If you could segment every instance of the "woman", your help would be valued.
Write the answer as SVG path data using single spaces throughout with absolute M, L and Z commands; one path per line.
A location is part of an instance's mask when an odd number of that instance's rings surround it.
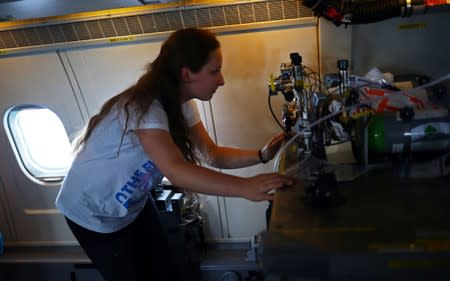
M 220 45 L 214 34 L 202 29 L 185 29 L 174 32 L 162 45 L 160 53 L 137 83 L 105 103 L 98 114 L 92 117 L 76 146 L 77 153 L 56 200 L 57 207 L 65 216 L 69 226 L 82 247 L 106 280 L 176 280 L 167 249 L 167 239 L 160 224 L 157 211 L 152 200 L 148 196 L 150 190 L 161 182 L 163 175 L 174 185 L 195 192 L 214 195 L 241 197 L 254 201 L 271 200 L 270 191 L 293 183 L 291 179 L 275 173 L 262 174 L 247 178 L 225 174 L 197 165 L 201 161 L 218 168 L 240 168 L 268 161 L 274 157 L 284 137 L 283 133 L 276 135 L 259 151 L 217 146 L 210 138 L 201 121 L 193 99 L 210 100 L 218 87 L 225 85 L 221 71 L 222 61 Z

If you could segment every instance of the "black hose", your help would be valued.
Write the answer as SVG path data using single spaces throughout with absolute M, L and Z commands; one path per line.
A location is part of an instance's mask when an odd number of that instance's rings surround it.
M 313 10 L 314 14 L 317 16 L 322 16 L 325 9 L 331 4 L 326 0 L 304 0 L 303 3 L 305 6 Z
M 402 9 L 406 8 L 406 0 L 364 0 L 356 1 L 358 0 L 350 1 L 340 0 L 336 1 L 328 0 L 304 0 L 303 4 L 314 11 L 315 15 L 324 16 L 332 21 L 337 25 L 344 23 L 347 24 L 361 24 L 377 22 L 391 18 L 402 16 Z M 336 17 L 332 18 L 327 17 L 327 13 L 330 9 L 334 9 L 338 13 L 344 18 L 344 16 L 350 15 L 350 18 L 346 18 L 344 22 L 336 21 Z M 422 0 L 411 0 L 411 5 L 420 5 L 425 2 Z
M 376 22 L 387 19 L 395 17 L 401 16 L 402 10 L 402 1 L 396 0 L 384 0 L 382 1 L 358 1 L 354 3 L 349 12 L 352 14 L 351 21 L 352 24 L 362 24 Z

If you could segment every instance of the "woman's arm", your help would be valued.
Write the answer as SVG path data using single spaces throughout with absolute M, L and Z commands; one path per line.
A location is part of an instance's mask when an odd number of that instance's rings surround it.
M 191 138 L 195 146 L 201 155 L 201 160 L 213 167 L 226 169 L 230 169 L 246 167 L 258 164 L 262 162 L 267 162 L 273 159 L 281 145 L 286 135 L 282 132 L 274 136 L 260 151 L 256 150 L 246 150 L 237 148 L 220 146 L 216 145 L 212 140 L 201 122 L 200 122 L 190 128 Z
M 246 167 L 260 163 L 260 161 L 257 150 L 247 150 L 230 147 L 219 146 L 212 140 L 204 127 L 202 122 L 200 122 L 190 128 L 190 137 L 195 147 L 200 154 L 200 159 L 212 167 L 229 169 Z
M 293 180 L 278 174 L 274 173 L 261 174 L 253 177 L 245 178 L 225 174 L 185 161 L 183 155 L 173 141 L 168 131 L 157 129 L 139 129 L 134 131 L 141 143 L 145 151 L 156 165 L 172 184 L 196 192 L 207 194 L 234 197 L 242 197 L 254 201 L 271 200 L 273 195 L 266 194 L 271 190 L 279 188 L 283 186 L 293 184 Z M 255 162 L 257 155 L 253 155 Z M 250 162 L 250 154 L 248 157 Z

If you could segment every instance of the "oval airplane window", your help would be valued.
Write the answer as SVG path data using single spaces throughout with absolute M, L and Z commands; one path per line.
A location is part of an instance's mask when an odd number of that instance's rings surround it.
M 40 183 L 60 182 L 66 174 L 71 163 L 72 159 L 72 148 L 65 129 L 60 119 L 54 112 L 49 109 L 34 105 L 22 105 L 13 107 L 6 111 L 4 118 L 4 125 L 15 154 L 20 166 L 26 175 L 31 179 Z

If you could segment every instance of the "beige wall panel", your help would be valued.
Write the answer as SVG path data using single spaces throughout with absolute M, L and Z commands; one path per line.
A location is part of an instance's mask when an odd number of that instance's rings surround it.
M 55 199 L 58 192 L 58 187 L 37 184 L 24 175 L 17 161 L 2 124 L 0 131 L 0 174 L 2 193 L 0 212 L 5 212 L 11 219 L 9 223 L 11 230 L 6 238 L 10 241 L 21 243 L 57 243 L 68 240 L 73 239 L 71 234 L 65 223 L 61 214 L 53 212 Z M 2 117 L 8 108 L 15 105 L 28 104 L 34 104 L 49 108 L 60 117 L 69 135 L 71 135 L 81 127 L 83 122 L 77 102 L 73 94 L 72 88 L 57 53 L 45 53 L 25 56 L 0 58 L 0 110 Z
M 289 53 L 298 52 L 302 57 L 303 63 L 312 69 L 317 71 L 318 65 L 318 57 L 316 27 L 309 25 L 275 29 L 271 29 L 220 35 L 223 52 L 223 72 L 225 79 L 225 85 L 219 89 L 211 101 L 217 136 L 218 144 L 254 149 L 259 149 L 276 133 L 280 130 L 270 113 L 267 101 L 269 76 L 272 72 L 277 77 L 280 73 L 279 65 L 283 62 L 290 62 Z M 238 239 L 250 237 L 266 228 L 265 217 L 266 202 L 257 203 L 238 198 L 225 198 L 228 229 L 227 238 L 234 238 Z M 273 162 L 263 165 L 258 165 L 250 168 L 230 170 L 224 172 L 246 177 L 262 172 L 271 172 L 273 168 Z M 279 95 L 273 98 L 273 108 L 278 118 L 281 114 L 281 104 L 283 100 Z
M 96 114 L 105 101 L 135 83 L 140 76 L 144 73 L 146 65 L 154 59 L 158 54 L 161 42 L 146 44 L 130 44 L 124 45 L 106 46 L 95 48 L 87 48 L 72 50 L 66 52 L 77 80 L 80 91 L 83 96 L 90 116 Z
M 319 18 L 319 33 L 320 55 L 320 65 L 322 74 L 333 73 L 337 73 L 337 61 L 343 59 L 348 59 L 350 64 L 351 62 L 352 26 L 345 27 L 344 24 L 338 27 L 327 19 Z

